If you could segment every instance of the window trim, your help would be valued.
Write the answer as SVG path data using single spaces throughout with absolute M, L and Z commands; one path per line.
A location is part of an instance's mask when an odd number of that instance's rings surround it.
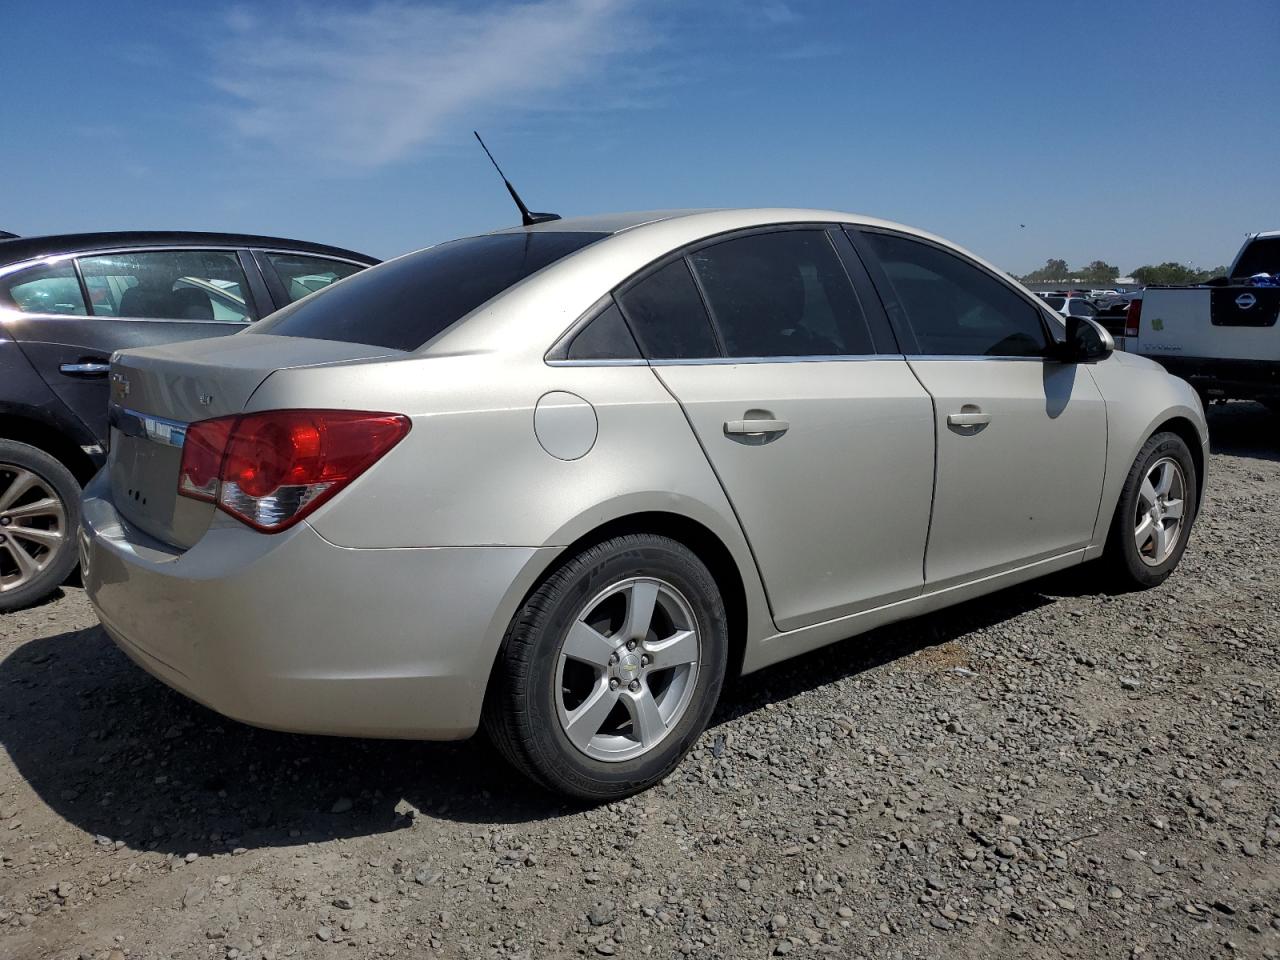
M 880 226 L 847 224 L 844 231 L 868 270 L 906 356 L 912 359 L 927 360 L 949 359 L 1026 360 L 1040 362 L 1055 361 L 1054 346 L 1061 341 L 1056 337 L 1047 317 L 1050 308 L 1041 300 L 957 249 L 923 236 Z M 879 234 L 917 242 L 952 256 L 1002 285 L 1032 307 L 1039 320 L 1046 350 L 1043 355 L 1028 357 L 1009 355 L 945 355 L 923 353 L 906 307 L 898 300 L 895 289 L 878 257 L 865 241 L 864 234 Z M 897 310 L 890 309 L 891 303 Z
M 129 253 L 158 252 L 189 252 L 210 251 L 236 254 L 239 266 L 245 273 L 249 288 L 253 286 L 251 271 L 247 270 L 239 253 L 246 248 L 225 244 L 168 244 L 155 246 L 127 246 L 83 249 L 28 259 L 0 266 L 0 279 L 31 267 L 56 264 L 69 259 L 81 283 L 81 293 L 85 298 L 86 314 L 78 315 L 43 313 L 25 313 L 0 306 L 0 320 L 13 316 L 25 318 L 106 320 L 136 323 L 181 323 L 249 326 L 265 315 L 251 289 L 247 290 L 246 305 L 256 307 L 258 315 L 247 321 L 201 320 L 193 319 L 101 316 L 92 313 L 79 263 L 79 259 Z
M 636 269 L 593 304 L 558 337 L 544 355 L 544 363 L 555 366 L 615 366 L 722 365 L 738 363 L 862 361 L 903 356 L 902 349 L 881 350 L 877 335 L 877 314 L 881 322 L 892 334 L 896 334 L 878 297 L 869 304 L 866 293 L 878 293 L 865 263 L 858 264 L 867 274 L 865 280 L 870 289 L 862 288 L 849 260 L 849 253 L 863 259 L 850 240 L 851 249 L 844 248 L 837 237 L 830 236 L 833 231 L 847 237 L 847 229 L 857 228 L 856 224 L 840 221 L 787 221 L 732 229 L 705 236 L 670 251 Z M 859 306 L 863 311 L 874 353 L 828 356 L 812 355 L 781 357 L 725 357 L 720 330 L 706 301 L 700 279 L 690 263 L 686 264 L 703 304 L 703 308 L 720 351 L 720 356 L 702 358 L 656 359 L 644 356 L 639 360 L 567 360 L 563 355 L 574 335 L 608 305 L 610 299 L 615 300 L 638 346 L 640 341 L 621 301 L 622 296 L 631 288 L 678 259 L 685 259 L 700 250 L 726 241 L 758 234 L 783 232 L 790 230 L 817 230 L 826 233 L 833 250 L 845 273 Z
M 77 275 L 81 280 L 89 311 L 88 318 L 96 320 L 116 320 L 147 323 L 184 323 L 230 325 L 248 327 L 262 317 L 253 293 L 249 273 L 245 268 L 240 252 L 243 248 L 231 246 L 183 245 L 159 247 L 126 247 L 87 251 L 71 255 Z M 224 253 L 231 254 L 236 265 L 245 276 L 244 301 L 249 316 L 242 320 L 197 319 L 176 317 L 148 317 L 101 315 L 94 313 L 92 303 L 87 296 L 87 287 L 80 261 L 86 259 L 127 254 L 160 253 L 176 253 L 196 253 L 203 252 Z

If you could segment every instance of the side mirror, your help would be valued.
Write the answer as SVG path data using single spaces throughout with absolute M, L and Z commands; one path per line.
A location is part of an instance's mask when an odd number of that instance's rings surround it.
M 1086 317 L 1072 316 L 1066 319 L 1066 340 L 1061 349 L 1061 355 L 1064 362 L 1081 363 L 1096 363 L 1109 357 L 1115 350 L 1114 340 L 1108 331 L 1094 320 Z

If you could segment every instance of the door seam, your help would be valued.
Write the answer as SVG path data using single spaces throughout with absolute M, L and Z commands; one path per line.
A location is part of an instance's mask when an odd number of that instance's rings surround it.
M 932 418 L 933 432 L 933 479 L 931 487 L 930 506 L 923 554 L 921 559 L 922 591 L 927 589 L 929 582 L 927 574 L 928 570 L 927 564 L 932 534 L 932 527 L 939 481 L 939 455 L 940 447 L 938 401 L 916 371 L 910 357 L 903 355 L 906 366 L 929 398 L 933 414 Z
M 702 438 L 696 430 L 684 405 L 666 383 L 655 366 L 648 364 L 650 370 L 664 390 L 677 405 L 704 457 L 729 506 L 752 559 L 766 602 L 774 629 L 779 630 L 775 609 L 769 592 L 769 588 L 762 571 L 755 548 L 737 507 L 730 493 L 706 448 Z

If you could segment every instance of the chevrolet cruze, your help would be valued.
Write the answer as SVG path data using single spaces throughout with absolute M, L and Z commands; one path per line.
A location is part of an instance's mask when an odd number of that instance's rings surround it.
M 127 351 L 112 360 L 109 461 L 85 492 L 81 544 L 87 590 L 111 638 L 145 670 L 216 711 L 263 727 L 328 734 L 439 739 L 468 737 L 482 725 L 515 766 L 554 791 L 596 800 L 625 796 L 665 777 L 706 727 L 724 681 L 825 644 L 1089 560 L 1102 559 L 1115 586 L 1146 587 L 1163 582 L 1181 558 L 1202 495 L 1208 433 L 1194 390 L 1150 361 L 1114 351 L 1107 333 L 1087 318 L 1061 318 L 1003 273 L 944 240 L 892 223 L 827 211 L 766 209 L 638 214 L 559 220 L 443 243 L 355 274 L 230 338 Z

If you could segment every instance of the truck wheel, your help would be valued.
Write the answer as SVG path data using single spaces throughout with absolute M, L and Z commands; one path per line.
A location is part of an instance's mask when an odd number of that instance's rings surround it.
M 16 441 L 0 440 L 0 612 L 11 611 L 44 599 L 68 577 L 78 562 L 75 538 L 80 519 L 80 485 L 64 465 L 42 450 Z
M 703 563 L 683 545 L 666 537 L 640 534 L 615 537 L 573 556 L 547 577 L 515 615 L 496 666 L 485 706 L 484 725 L 495 745 L 516 768 L 549 789 L 578 799 L 601 802 L 622 798 L 653 785 L 669 774 L 705 729 L 718 698 L 726 667 L 728 643 L 725 611 L 716 582 Z
M 1153 587 L 1163 582 L 1178 564 L 1187 544 L 1198 501 L 1198 479 L 1190 451 L 1184 441 L 1174 433 L 1162 432 L 1151 437 L 1138 454 L 1122 489 L 1113 519 L 1107 547 L 1107 554 L 1113 571 L 1125 586 L 1139 589 Z

